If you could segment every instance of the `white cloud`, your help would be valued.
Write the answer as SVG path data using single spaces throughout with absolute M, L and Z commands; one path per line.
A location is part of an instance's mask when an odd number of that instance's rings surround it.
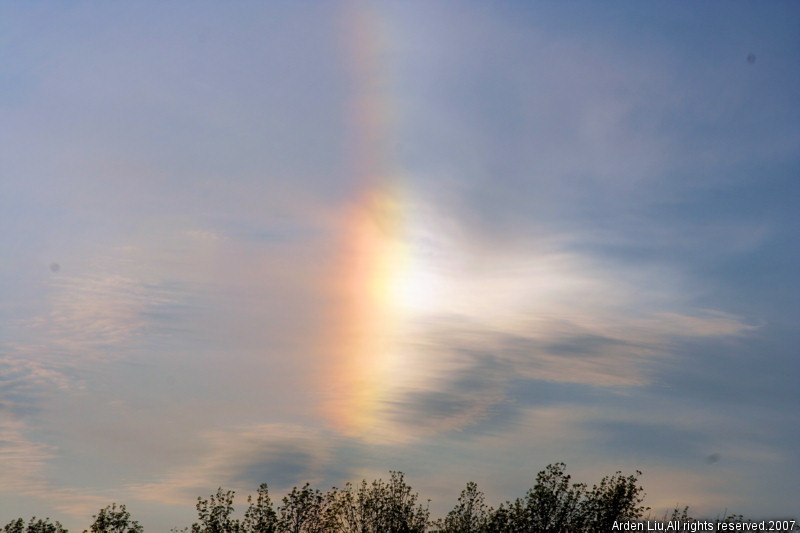
M 757 329 L 740 317 L 722 312 L 692 308 L 688 282 L 662 269 L 647 270 L 605 261 L 560 247 L 556 241 L 532 249 L 493 246 L 489 255 L 484 247 L 441 233 L 437 239 L 415 242 L 411 246 L 431 247 L 430 253 L 420 252 L 427 273 L 436 277 L 436 296 L 425 307 L 410 310 L 387 344 L 385 379 L 380 383 L 379 406 L 372 411 L 364 436 L 374 441 L 406 441 L 440 432 L 459 431 L 483 422 L 516 403 L 510 388 L 515 380 L 522 379 L 615 388 L 640 387 L 651 383 L 653 361 L 674 359 L 678 345 L 688 339 L 710 338 L 719 339 L 750 334 Z

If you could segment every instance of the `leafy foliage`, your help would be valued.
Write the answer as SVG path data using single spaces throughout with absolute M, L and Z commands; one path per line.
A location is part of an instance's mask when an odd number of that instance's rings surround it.
M 49 518 L 39 519 L 33 516 L 27 524 L 20 518 L 13 520 L 4 526 L 3 533 L 68 533 L 68 530 L 63 528 L 59 521 L 51 522 Z
M 92 533 L 143 533 L 143 528 L 136 520 L 131 520 L 131 515 L 123 504 L 118 509 L 115 503 L 100 510 L 97 515 L 93 515 L 94 521 L 89 530 Z
M 495 510 L 486 511 L 482 495 L 472 482 L 462 494 L 457 506 L 439 526 L 442 533 L 462 532 L 535 533 L 581 532 L 610 531 L 614 521 L 640 519 L 646 508 L 639 506 L 643 499 L 643 488 L 637 485 L 637 477 L 633 475 L 625 477 L 618 471 L 613 477 L 606 477 L 589 491 L 583 483 L 570 483 L 571 477 L 565 473 L 565 463 L 555 463 L 538 473 L 534 487 L 527 492 L 524 498 L 502 504 Z
M 644 498 L 643 488 L 637 484 L 637 476 L 641 475 L 640 471 L 636 471 L 636 476 L 632 475 L 625 477 L 618 470 L 613 477 L 605 477 L 588 493 L 584 507 L 584 516 L 589 530 L 593 531 L 610 530 L 615 521 L 630 521 L 642 518 L 644 512 L 650 509 L 640 505 Z
M 241 529 L 243 533 L 277 533 L 278 519 L 269 496 L 267 483 L 262 483 L 258 489 L 255 501 L 248 495 L 248 502 L 249 506 L 245 514 Z
M 434 525 L 440 533 L 480 533 L 488 530 L 490 520 L 489 509 L 484 502 L 484 494 L 478 490 L 477 484 L 473 482 L 468 482 L 466 488 L 461 492 L 456 507 L 450 511 L 444 520 L 437 520 Z
M 388 483 L 379 479 L 369 484 L 364 480 L 356 490 L 348 483 L 344 489 L 332 489 L 327 498 L 326 521 L 327 531 L 346 533 L 414 533 L 426 531 L 429 521 L 429 510 L 417 504 L 418 497 L 405 482 L 403 472 L 392 472 Z
M 419 495 L 406 483 L 402 472 L 392 471 L 389 480 L 363 481 L 356 486 L 349 483 L 342 488 L 334 488 L 324 493 L 307 483 L 300 488 L 295 487 L 274 508 L 266 483 L 260 485 L 255 496 L 248 496 L 248 506 L 241 520 L 234 517 L 234 491 L 220 489 L 206 499 L 198 498 L 196 506 L 198 520 L 190 528 L 172 529 L 171 533 L 426 533 L 592 533 L 611 530 L 614 522 L 652 519 L 643 515 L 650 509 L 643 506 L 644 490 L 637 482 L 641 472 L 626 476 L 619 472 L 604 478 L 590 489 L 584 483 L 573 483 L 564 463 L 554 463 L 537 474 L 535 484 L 523 497 L 502 503 L 496 509 L 486 506 L 484 495 L 473 481 L 466 484 L 454 508 L 442 519 L 431 521 L 428 507 L 419 504 Z M 131 517 L 124 505 L 114 503 L 98 512 L 88 533 L 143 533 L 143 527 Z M 60 523 L 33 518 L 27 523 L 21 518 L 8 522 L 0 533 L 68 533 Z M 685 507 L 675 509 L 669 516 L 670 521 L 695 522 Z M 745 522 L 741 515 L 731 515 L 717 521 Z M 661 521 L 669 520 L 666 513 Z
M 293 488 L 290 494 L 284 497 L 278 511 L 278 532 L 283 533 L 320 533 L 324 531 L 322 520 L 323 510 L 323 494 L 317 489 L 311 489 L 307 482 L 301 489 Z
M 192 533 L 238 533 L 240 530 L 240 524 L 238 520 L 232 518 L 234 508 L 233 503 L 235 491 L 224 491 L 220 486 L 216 494 L 210 496 L 209 499 L 203 499 L 199 497 L 196 506 L 198 514 L 199 523 L 193 523 L 191 529 Z

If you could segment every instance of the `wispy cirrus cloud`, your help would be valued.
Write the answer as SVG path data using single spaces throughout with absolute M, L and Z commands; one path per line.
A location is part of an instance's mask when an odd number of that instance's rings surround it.
M 440 240 L 430 271 L 442 279 L 437 298 L 424 315 L 411 321 L 396 344 L 403 357 L 398 358 L 398 368 L 383 405 L 382 431 L 402 440 L 444 432 L 491 427 L 493 431 L 512 427 L 519 411 L 533 406 L 524 391 L 526 382 L 532 389 L 545 382 L 560 386 L 579 385 L 591 390 L 621 391 L 645 387 L 658 378 L 654 370 L 660 364 L 682 358 L 686 340 L 707 339 L 714 341 L 750 336 L 759 329 L 740 316 L 693 307 L 685 280 L 662 269 L 633 271 L 630 276 L 620 275 L 620 265 L 605 265 L 596 258 L 554 248 L 529 251 L 494 249 L 494 256 L 475 258 L 467 247 L 454 251 L 441 246 Z
M 611 392 L 646 386 L 656 379 L 651 370 L 653 362 L 675 357 L 676 342 L 686 338 L 703 337 L 717 338 L 745 334 L 753 328 L 735 317 L 677 315 L 662 319 L 651 317 L 625 322 L 630 330 L 617 324 L 595 324 L 590 328 L 584 323 L 563 320 L 533 321 L 528 332 L 523 329 L 504 331 L 489 328 L 482 330 L 473 322 L 465 322 L 458 328 L 452 323 L 435 332 L 430 332 L 423 342 L 426 357 L 435 357 L 437 363 L 428 367 L 428 375 L 414 385 L 397 389 L 383 407 L 390 423 L 398 424 L 396 431 L 405 439 L 414 434 L 423 435 L 462 430 L 487 424 L 495 431 L 514 423 L 519 410 L 531 407 L 530 397 L 523 392 L 527 388 L 538 388 L 540 383 L 552 383 L 556 388 L 549 399 L 564 401 L 557 393 L 558 386 L 579 385 L 585 389 L 581 393 L 591 395 L 592 390 L 608 388 Z
M 268 483 L 271 488 L 282 491 L 304 482 L 319 483 L 347 480 L 354 465 L 348 457 L 349 453 L 341 453 L 341 449 L 351 445 L 335 434 L 305 426 L 286 424 L 261 424 L 248 426 L 240 426 L 208 431 L 198 435 L 204 449 L 183 466 L 174 468 L 152 483 L 130 485 L 125 491 L 132 497 L 143 500 L 154 500 L 164 503 L 185 504 L 195 500 L 198 495 L 221 486 L 243 492 L 253 491 L 260 483 Z
M 46 470 L 50 460 L 55 457 L 53 447 L 30 438 L 26 435 L 32 430 L 24 422 L 12 416 L 5 408 L 0 410 L 0 466 L 0 484 L 4 487 L 11 488 L 15 491 L 30 494 L 38 494 L 48 486 L 46 475 Z
M 45 443 L 32 436 L 34 429 L 19 418 L 14 416 L 4 408 L 0 408 L 0 485 L 8 495 L 32 497 L 53 508 L 76 517 L 84 518 L 116 498 L 115 491 L 90 489 L 85 487 L 73 488 L 58 483 L 53 480 L 54 463 L 58 459 L 59 451 L 57 446 Z

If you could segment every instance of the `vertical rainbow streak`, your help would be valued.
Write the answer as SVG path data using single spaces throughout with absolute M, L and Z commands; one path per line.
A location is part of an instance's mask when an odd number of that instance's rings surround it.
M 379 407 L 391 382 L 390 369 L 394 349 L 392 339 L 396 332 L 400 316 L 397 306 L 399 288 L 407 261 L 405 200 L 389 150 L 391 134 L 389 126 L 391 116 L 386 79 L 380 65 L 381 43 L 380 21 L 370 5 L 360 3 L 349 6 L 346 24 L 350 66 L 356 87 L 353 110 L 356 153 L 353 161 L 359 184 L 358 197 L 345 216 L 337 264 L 335 301 L 327 352 L 332 355 L 329 371 L 325 372 L 326 388 L 330 393 L 326 407 L 326 416 L 340 430 L 351 434 L 368 435 L 375 432 Z
M 374 422 L 377 407 L 390 382 L 388 366 L 393 348 L 392 338 L 400 318 L 394 306 L 396 281 L 401 273 L 404 260 L 404 246 L 398 234 L 402 224 L 402 217 L 390 193 L 378 191 L 365 196 L 353 211 L 347 222 L 343 250 L 346 255 L 342 263 L 341 320 L 337 321 L 337 348 L 342 351 L 337 356 L 340 367 L 336 372 L 339 396 L 337 400 L 335 419 L 342 429 L 354 432 L 366 432 Z

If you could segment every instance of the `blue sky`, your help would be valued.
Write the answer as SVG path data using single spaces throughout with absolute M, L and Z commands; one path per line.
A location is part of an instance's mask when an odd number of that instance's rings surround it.
M 402 470 L 438 516 L 450 509 L 467 480 L 477 481 L 492 505 L 522 495 L 546 464 L 563 460 L 576 479 L 591 483 L 612 472 L 641 470 L 648 503 L 657 513 L 682 504 L 710 517 L 729 510 L 755 517 L 797 516 L 800 309 L 798 305 L 800 165 L 800 9 L 792 2 L 622 3 L 343 2 L 58 4 L 0 2 L 0 519 L 48 515 L 79 531 L 87 527 L 92 513 L 113 501 L 124 503 L 149 531 L 191 524 L 195 499 L 225 485 L 243 495 L 268 481 L 275 497 L 308 480 L 322 489 Z

